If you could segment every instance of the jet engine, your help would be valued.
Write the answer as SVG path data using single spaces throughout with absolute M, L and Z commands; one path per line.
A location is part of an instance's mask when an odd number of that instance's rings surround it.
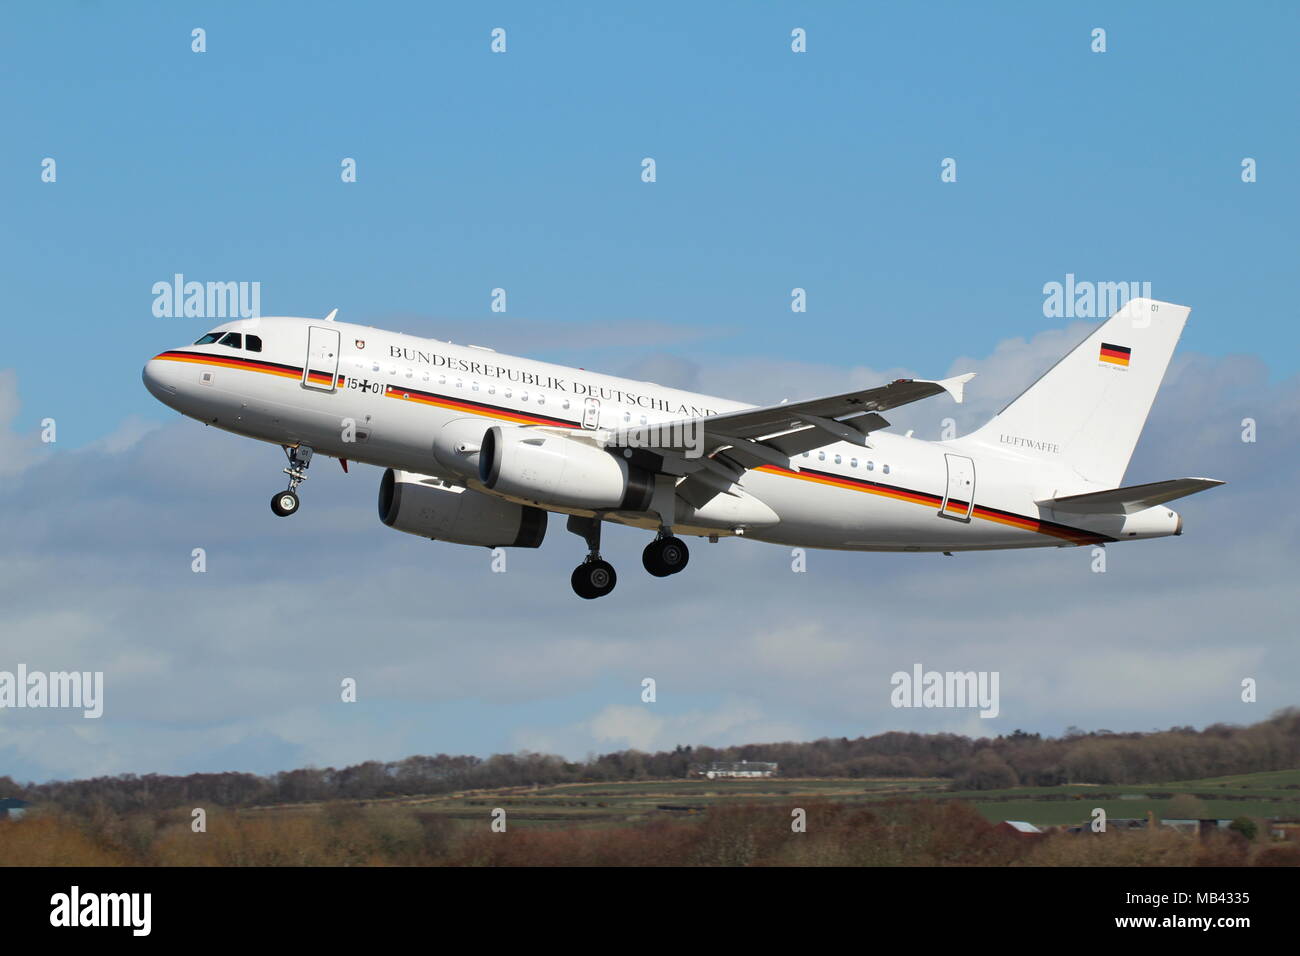
M 520 427 L 492 426 L 483 435 L 479 457 L 479 478 L 485 487 L 497 493 L 555 506 L 595 510 L 647 511 L 650 507 L 655 486 L 652 473 L 630 466 L 624 459 L 601 448 L 565 437 Z
M 543 541 L 547 526 L 547 512 L 446 483 L 435 477 L 388 469 L 382 477 L 378 500 L 379 515 L 384 524 L 399 531 L 458 544 L 498 547 L 538 548 Z

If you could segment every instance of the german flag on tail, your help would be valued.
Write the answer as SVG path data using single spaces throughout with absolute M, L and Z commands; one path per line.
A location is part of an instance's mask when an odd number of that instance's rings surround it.
M 1130 363 L 1131 349 L 1127 347 L 1105 343 L 1103 342 L 1100 347 L 1099 362 L 1126 368 Z

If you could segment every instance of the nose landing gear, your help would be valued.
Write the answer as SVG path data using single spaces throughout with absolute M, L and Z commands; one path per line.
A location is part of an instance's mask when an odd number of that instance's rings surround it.
M 300 503 L 296 490 L 300 483 L 308 478 L 306 474 L 314 451 L 309 446 L 299 445 L 297 446 L 282 446 L 289 461 L 289 467 L 284 469 L 284 473 L 289 476 L 289 485 L 288 489 L 273 496 L 270 509 L 278 516 L 284 517 L 294 514 L 298 510 Z
M 271 500 L 272 511 L 278 516 L 289 516 L 298 510 L 300 502 L 299 497 L 292 489 L 277 493 Z

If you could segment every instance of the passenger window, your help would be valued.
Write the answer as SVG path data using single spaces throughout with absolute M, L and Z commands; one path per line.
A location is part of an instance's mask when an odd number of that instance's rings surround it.
M 476 392 L 479 391 L 479 383 L 475 380 L 472 384 L 472 390 Z
M 496 393 L 496 389 L 495 385 L 489 385 L 487 390 L 489 394 L 493 395 Z
M 520 393 L 520 401 L 524 402 L 528 402 L 528 394 L 526 391 Z
M 380 370 L 380 366 L 377 362 L 372 365 L 372 371 L 378 373 Z
M 566 410 L 570 408 L 570 401 L 566 398 L 562 403 L 562 408 Z
M 824 451 L 818 453 L 818 461 L 825 461 L 826 456 Z
M 194 343 L 194 345 L 201 345 L 212 344 L 218 341 L 223 334 L 219 332 L 211 332 L 206 334 Z
M 236 349 L 242 349 L 242 335 L 239 333 L 229 332 L 222 337 L 217 344 Z
M 544 405 L 546 400 L 544 394 L 539 393 L 537 401 L 538 405 Z
M 890 472 L 890 467 L 887 463 L 883 467 L 883 473 L 885 474 L 889 474 Z
M 247 350 L 251 352 L 262 352 L 262 341 L 260 337 L 252 334 L 246 336 L 245 342 Z
M 405 376 L 409 379 L 413 377 L 413 369 L 408 367 L 405 371 Z
M 874 470 L 874 462 L 869 460 L 866 464 L 866 470 L 870 471 Z
M 858 459 L 854 458 L 850 462 L 852 468 L 856 469 L 858 466 Z
M 446 375 L 440 375 L 438 379 L 438 385 L 446 385 Z
M 512 389 L 506 388 L 504 392 L 504 398 L 512 398 Z

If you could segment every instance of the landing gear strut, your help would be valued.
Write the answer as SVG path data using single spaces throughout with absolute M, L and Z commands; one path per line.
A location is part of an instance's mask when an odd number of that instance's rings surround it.
M 618 578 L 613 567 L 601 558 L 599 551 L 602 521 L 598 518 L 585 518 L 570 516 L 567 523 L 567 530 L 584 538 L 588 547 L 588 554 L 584 562 L 575 569 L 571 577 L 572 587 L 579 597 L 592 599 L 608 595 L 614 588 Z
M 278 516 L 285 517 L 297 512 L 300 502 L 296 490 L 300 483 L 307 479 L 306 472 L 310 464 L 313 452 L 309 446 L 283 446 L 290 466 L 284 469 L 284 473 L 289 476 L 289 485 L 288 489 L 273 496 L 271 503 L 272 511 Z
M 651 574 L 657 577 L 665 577 L 683 571 L 689 560 L 689 551 L 683 540 L 662 531 L 659 536 L 644 549 L 642 558 L 645 569 Z

